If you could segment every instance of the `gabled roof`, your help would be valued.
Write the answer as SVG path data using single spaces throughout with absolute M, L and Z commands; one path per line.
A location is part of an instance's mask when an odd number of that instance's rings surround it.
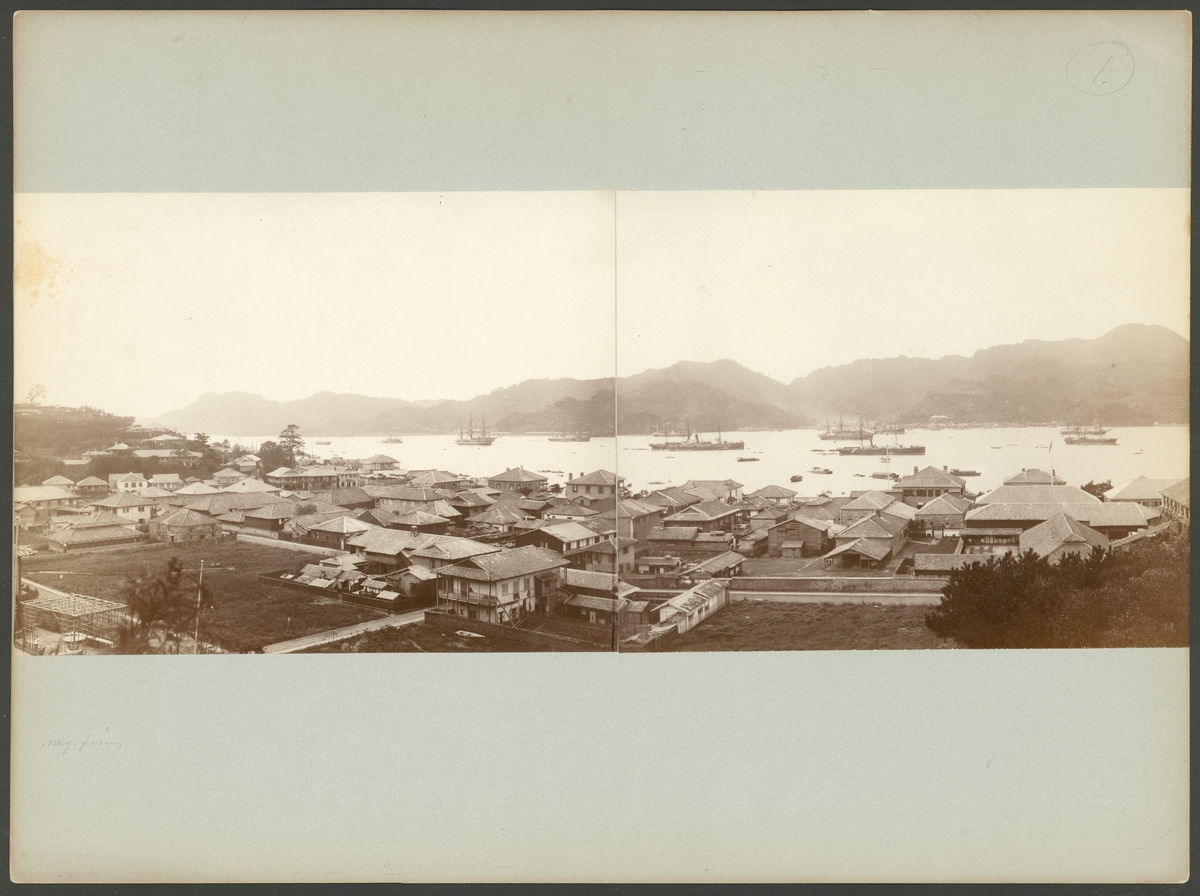
M 92 487 L 103 486 L 107 487 L 108 483 L 94 476 L 90 476 L 76 483 L 77 486 L 83 486 Z
M 895 501 L 878 511 L 879 514 L 894 517 L 908 522 L 916 518 L 916 508 L 900 501 Z
M 385 499 L 411 501 L 422 503 L 428 503 L 444 497 L 439 491 L 429 488 L 406 486 L 394 486 L 384 488 L 370 487 L 368 494 L 373 494 L 376 499 Z
M 620 580 L 618 576 L 611 573 L 590 571 L 568 568 L 563 570 L 563 577 L 562 586 L 568 589 L 577 588 L 602 592 L 615 593 L 619 598 L 641 590 Z
M 112 483 L 124 482 L 134 482 L 138 481 L 145 482 L 145 478 L 140 473 L 130 472 L 131 473 L 113 474 L 109 478 Z
M 352 504 L 356 504 L 373 502 L 376 497 L 362 487 L 352 486 L 319 491 L 312 497 L 340 506 L 348 506 Z
M 1162 495 L 1164 498 L 1169 499 L 1183 506 L 1190 508 L 1190 477 L 1184 479 L 1169 487 L 1163 490 Z
M 698 527 L 680 526 L 656 527 L 651 529 L 647 536 L 647 541 L 694 541 L 699 533 Z
M 652 492 L 641 500 L 647 503 L 658 503 L 669 508 L 683 507 L 698 503 L 702 500 L 699 496 L 695 495 L 680 487 L 668 487 Z
M 895 488 L 927 488 L 934 487 L 957 488 L 965 488 L 965 480 L 932 466 L 928 466 L 910 476 L 902 478 L 895 483 Z
M 1137 505 L 1129 502 L 1102 503 L 1101 502 L 1071 504 L 1047 503 L 1017 504 L 1013 503 L 991 504 L 975 507 L 965 515 L 966 521 L 1008 522 L 1037 520 L 1045 521 L 1061 512 L 1089 526 L 1125 526 L 1139 528 L 1146 526 L 1146 518 Z
M 239 479 L 244 477 L 246 475 L 239 471 L 229 468 L 225 468 L 213 474 L 213 479 L 222 478 L 228 478 Z
M 696 564 L 690 569 L 704 571 L 714 575 L 738 565 L 745 561 L 746 557 L 734 551 L 727 551 Z
M 202 482 L 196 482 L 185 486 L 175 492 L 176 495 L 183 496 L 189 496 L 191 495 L 200 496 L 220 494 L 220 490 L 207 485 Z
M 411 480 L 413 485 L 419 487 L 434 487 L 445 484 L 451 484 L 464 482 L 468 481 L 467 477 L 460 476 L 446 471 L 430 470 L 422 473 Z
M 1001 503 L 1058 503 L 1062 504 L 1073 503 L 1100 503 L 1100 499 L 1078 488 L 1071 486 L 1035 486 L 1031 485 L 1015 486 L 1006 485 L 992 490 L 976 499 L 976 504 L 981 505 Z
M 820 531 L 831 535 L 835 535 L 843 531 L 845 527 L 831 520 L 800 516 L 792 516 L 776 524 L 785 526 L 792 523 Z
M 680 612 L 687 614 L 704 606 L 709 600 L 722 592 L 725 586 L 718 580 L 709 580 L 699 584 L 688 590 L 669 599 L 665 604 Z
M 604 470 L 598 470 L 568 481 L 567 485 L 599 485 L 612 487 L 617 485 L 619 480 L 624 477 L 619 477 L 614 473 Z
M 1040 556 L 1045 556 L 1062 547 L 1075 545 L 1096 547 L 1103 549 L 1108 547 L 1109 539 L 1102 534 L 1063 513 L 1058 513 L 1036 526 L 1022 533 L 1018 539 L 1021 552 L 1032 550 Z
M 479 555 L 499 552 L 501 548 L 495 545 L 485 544 L 468 538 L 440 535 L 426 535 L 418 537 L 425 540 L 416 542 L 410 551 L 412 556 L 433 559 L 439 559 L 452 562 Z
M 109 526 L 83 527 L 74 526 L 46 535 L 48 540 L 61 544 L 83 544 L 126 539 L 139 534 L 131 527 L 113 525 Z
M 256 508 L 244 511 L 244 517 L 264 520 L 281 519 L 290 519 L 296 516 L 296 505 L 286 501 L 279 501 Z
M 770 499 L 790 499 L 799 493 L 795 491 L 778 485 L 768 485 L 750 494 L 750 497 L 760 497 Z
M 844 505 L 843 510 L 863 510 L 876 511 L 888 506 L 895 501 L 894 497 L 878 490 L 872 490 L 866 492 Z
M 42 484 L 43 486 L 52 487 L 70 487 L 76 485 L 73 481 L 61 475 L 57 475 L 45 480 Z
M 1179 479 L 1149 479 L 1144 476 L 1140 476 L 1135 479 L 1118 486 L 1104 495 L 1106 501 L 1124 501 L 1155 500 L 1160 498 L 1164 490 L 1179 482 Z
M 479 507 L 489 507 L 496 503 L 493 499 L 487 497 L 469 490 L 466 490 L 445 498 L 446 501 L 453 506 L 468 508 Z
M 129 521 L 109 511 L 94 511 L 90 514 L 72 519 L 70 525 L 77 528 L 118 525 L 123 526 L 127 525 Z
M 701 522 L 707 522 L 720 519 L 738 513 L 738 509 L 720 501 L 706 501 L 687 507 L 667 517 L 664 521 Z
M 1065 485 L 1066 481 L 1049 472 L 1034 468 L 1024 469 L 1019 473 L 1004 480 L 1002 485 L 1009 486 L 1042 486 Z
M 860 538 L 838 546 L 825 555 L 824 558 L 834 557 L 849 552 L 861 554 L 877 561 L 882 560 L 891 552 L 891 546 L 873 538 Z
M 151 475 L 149 480 L 152 484 L 165 483 L 173 483 L 178 482 L 182 483 L 182 481 L 177 473 L 161 473 Z
M 598 532 L 575 521 L 563 521 L 540 527 L 539 531 L 543 532 L 564 543 L 592 539 L 597 537 Z
M 527 546 L 504 550 L 491 554 L 477 555 L 459 565 L 445 566 L 438 570 L 439 575 L 459 576 L 487 581 L 500 581 L 564 567 L 569 565 L 568 561 L 556 552 L 541 547 Z
M 545 476 L 526 470 L 522 467 L 518 467 L 509 469 L 497 475 L 487 477 L 488 482 L 517 483 L 535 483 L 546 482 L 549 480 Z
M 683 488 L 687 489 L 692 487 L 711 488 L 716 489 L 723 492 L 743 488 L 743 484 L 731 479 L 724 480 L 689 480 L 683 484 Z
M 263 492 L 278 493 L 278 488 L 253 478 L 244 478 L 221 490 L 227 494 L 243 494 L 255 492 Z
M 153 525 L 163 525 L 175 527 L 190 528 L 202 526 L 212 526 L 216 521 L 209 516 L 184 507 L 163 515 L 152 521 Z
M 149 487 L 133 490 L 140 496 L 153 499 L 160 498 L 169 498 L 174 497 L 174 493 L 156 486 L 149 486 Z
M 369 531 L 374 527 L 367 523 L 349 516 L 340 516 L 309 527 L 309 531 L 317 531 L 336 534 L 359 534 Z
M 933 516 L 956 515 L 963 515 L 971 505 L 966 499 L 950 494 L 944 494 L 927 503 L 921 508 L 916 511 L 916 517 L 921 518 Z
M 839 540 L 845 538 L 858 538 L 889 539 L 904 528 L 904 524 L 897 520 L 887 518 L 876 514 L 864 518 L 846 527 L 838 536 Z
M 482 513 L 472 518 L 472 522 L 485 525 L 497 526 L 510 525 L 518 521 L 530 519 L 529 515 L 523 512 L 512 503 L 506 503 L 495 505 Z
M 398 527 L 444 525 L 450 521 L 446 518 L 420 509 L 415 509 L 398 516 L 392 520 L 391 525 Z
M 108 507 L 112 508 L 123 507 L 141 507 L 153 505 L 155 503 L 153 499 L 144 497 L 128 492 L 124 492 L 91 502 L 93 506 Z
M 389 456 L 381 454 L 378 454 L 365 459 L 362 463 L 372 464 L 389 463 L 395 464 L 399 462 L 397 460 Z

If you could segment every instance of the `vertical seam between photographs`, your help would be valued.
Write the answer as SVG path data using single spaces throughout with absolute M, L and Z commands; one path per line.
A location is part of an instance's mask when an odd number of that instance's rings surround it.
M 614 414 L 613 418 L 614 432 L 614 522 L 616 529 L 614 533 L 613 570 L 613 610 L 611 621 L 613 628 L 611 650 L 619 654 L 620 628 L 619 621 L 620 607 L 619 603 L 620 535 L 620 504 L 621 476 L 620 471 L 619 396 L 618 384 L 619 380 L 618 347 L 620 336 L 618 306 L 618 266 L 617 201 L 618 191 L 613 190 L 613 317 L 614 331 L 613 356 Z

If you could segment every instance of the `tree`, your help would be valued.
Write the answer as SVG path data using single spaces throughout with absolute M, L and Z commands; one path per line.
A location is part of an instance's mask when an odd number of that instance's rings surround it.
M 1082 490 L 1102 500 L 1105 493 L 1112 489 L 1112 483 L 1110 479 L 1099 483 L 1091 481 L 1082 486 Z
M 127 579 L 121 594 L 127 605 L 127 617 L 118 630 L 115 649 L 118 654 L 178 653 L 181 636 L 193 628 L 201 609 L 211 609 L 213 605 L 210 589 L 185 572 L 180 559 L 173 557 L 164 572 L 154 576 L 148 572 Z
M 35 384 L 29 391 L 27 394 L 26 399 L 28 403 L 35 404 L 46 395 L 46 388 L 41 384 Z
M 295 424 L 290 424 L 280 433 L 278 444 L 285 453 L 288 465 L 294 465 L 304 453 L 305 445 L 298 428 Z
M 262 443 L 257 451 L 264 473 L 270 472 L 280 467 L 291 466 L 293 462 L 289 458 L 287 452 L 275 442 L 269 440 Z

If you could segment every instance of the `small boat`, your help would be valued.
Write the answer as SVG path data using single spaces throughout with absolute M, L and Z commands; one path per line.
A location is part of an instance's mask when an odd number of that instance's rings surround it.
M 314 444 L 321 445 L 330 445 L 332 441 L 328 440 L 317 440 Z
M 832 470 L 827 468 L 813 467 L 810 471 L 810 473 L 817 474 L 825 475 L 832 474 Z
M 761 459 L 757 457 L 738 457 L 737 460 L 739 462 L 756 462 Z
M 967 477 L 980 476 L 981 472 L 974 470 L 967 470 L 955 468 L 951 468 L 948 472 L 952 475 L 962 477 Z
M 790 478 L 790 482 L 800 482 L 803 480 L 803 476 L 800 474 L 793 474 Z
M 873 472 L 870 474 L 871 478 L 894 480 L 899 479 L 898 474 L 887 472 Z M 860 473 L 855 475 L 861 475 Z
M 383 444 L 400 444 L 404 441 L 399 437 L 389 437 L 381 440 Z

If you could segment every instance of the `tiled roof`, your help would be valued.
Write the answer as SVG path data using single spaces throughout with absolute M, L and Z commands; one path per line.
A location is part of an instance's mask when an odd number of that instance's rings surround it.
M 1041 556 L 1046 556 L 1061 547 L 1068 545 L 1090 546 L 1104 549 L 1108 547 L 1109 539 L 1102 534 L 1063 513 L 1059 513 L 1036 526 L 1022 533 L 1019 539 L 1020 552 L 1031 550 Z
M 392 525 L 399 527 L 444 525 L 449 522 L 446 518 L 418 509 L 416 509 L 398 516 L 392 521 Z
M 57 475 L 46 480 L 42 484 L 43 486 L 52 487 L 70 487 L 76 484 L 71 480 L 61 475 Z
M 1173 485 L 1165 489 L 1162 493 L 1163 497 L 1181 505 L 1190 508 L 1190 477 L 1184 479 Z
M 199 513 L 188 508 L 184 507 L 159 517 L 152 522 L 153 525 L 189 528 L 201 526 L 212 526 L 216 522 L 213 518 L 205 514 Z
M 596 591 L 615 592 L 620 596 L 635 592 L 639 589 L 620 581 L 617 575 L 611 573 L 580 570 L 567 567 L 564 572 L 563 586 L 567 588 L 580 588 Z
M 771 499 L 790 499 L 799 493 L 798 492 L 776 485 L 768 485 L 750 494 L 753 497 L 759 497 Z
M 698 496 L 692 494 L 680 487 L 668 487 L 652 492 L 642 500 L 649 503 L 659 503 L 671 508 L 688 506 L 697 503 L 702 499 Z
M 706 522 L 720 519 L 738 513 L 737 509 L 720 501 L 707 501 L 687 507 L 667 517 L 664 521 L 702 521 Z
M 207 485 L 201 482 L 196 482 L 185 486 L 175 492 L 176 495 L 185 496 L 201 496 L 219 494 L 220 490 Z
M 1149 479 L 1143 475 L 1135 479 L 1118 486 L 1104 495 L 1106 501 L 1126 501 L 1153 500 L 1161 498 L 1162 492 L 1180 481 L 1179 479 Z
M 647 537 L 647 541 L 694 541 L 700 531 L 697 527 L 677 526 L 670 527 L 658 527 L 652 528 Z
M 127 525 L 129 521 L 109 511 L 95 511 L 90 514 L 70 520 L 70 525 L 77 528 L 83 528 L 99 526 Z
M 149 481 L 153 484 L 166 483 L 182 483 L 182 481 L 177 473 L 165 473 L 161 474 L 152 474 Z
M 899 501 L 896 501 L 877 511 L 883 515 L 890 516 L 907 521 L 915 520 L 916 514 L 916 508 Z
M 742 555 L 734 551 L 726 551 L 695 565 L 693 570 L 702 570 L 714 574 L 727 570 L 744 562 L 746 558 Z
M 263 492 L 278 493 L 278 488 L 253 478 L 244 478 L 221 490 L 227 494 L 245 494 L 255 492 Z
M 133 490 L 140 496 L 153 499 L 158 498 L 169 498 L 174 496 L 173 492 L 154 486 Z
M 1065 485 L 1066 481 L 1048 472 L 1033 467 L 1022 471 L 1015 475 L 1007 478 L 1002 482 L 1006 486 L 1040 486 Z
M 723 491 L 735 490 L 743 487 L 743 484 L 731 479 L 724 480 L 689 480 L 683 484 L 683 488 L 687 489 L 692 487 L 711 488 Z
M 920 518 L 932 516 L 957 515 L 962 515 L 970 508 L 970 504 L 967 500 L 951 494 L 944 494 L 926 504 L 916 512 L 916 517 Z
M 991 522 L 1047 520 L 1061 512 L 1089 526 L 1119 526 L 1142 527 L 1146 522 L 1145 517 L 1139 510 L 1137 505 L 1127 502 L 1105 503 L 1094 502 L 1073 504 L 1045 503 L 1011 503 L 977 506 L 965 515 L 966 521 L 986 521 Z
M 410 501 L 425 503 L 437 500 L 444 497 L 441 493 L 431 488 L 426 488 L 407 486 L 396 486 L 384 488 L 370 487 L 368 494 L 374 493 L 375 499 L 386 499 Z
M 369 531 L 374 527 L 367 523 L 348 516 L 340 516 L 309 527 L 309 531 L 317 531 L 338 534 L 358 534 Z
M 279 501 L 256 508 L 244 511 L 244 517 L 267 520 L 278 519 L 290 519 L 296 516 L 297 506 L 291 502 Z
M 598 470 L 568 481 L 567 485 L 590 485 L 615 486 L 620 478 L 614 473 L 604 470 Z
M 1026 504 L 1049 503 L 1101 503 L 1098 498 L 1074 486 L 1001 486 L 977 498 L 976 505 L 1003 503 L 1022 503 Z
M 823 557 L 827 558 L 850 552 L 861 554 L 877 561 L 884 559 L 891 551 L 890 544 L 884 543 L 876 539 L 868 538 L 860 538 L 837 547 Z
M 473 557 L 462 566 L 446 566 L 438 570 L 439 575 L 465 575 L 469 578 L 477 578 L 487 581 L 500 581 L 568 566 L 568 561 L 554 551 L 534 546 L 526 546 Z
M 112 508 L 121 507 L 141 507 L 153 505 L 155 503 L 153 499 L 144 497 L 126 492 L 117 494 L 92 502 L 92 506 L 108 507 Z
M 686 614 L 702 607 L 710 600 L 722 592 L 725 586 L 718 580 L 707 580 L 684 592 L 669 599 L 666 604 Z
M 137 531 L 129 527 L 112 525 L 114 526 L 80 527 L 71 527 L 50 534 L 46 536 L 48 540 L 61 544 L 85 544 L 128 539 L 137 535 Z
M 870 490 L 844 505 L 843 510 L 867 510 L 874 511 L 884 508 L 895 501 L 894 497 L 878 490 Z
M 902 478 L 895 483 L 895 488 L 928 488 L 933 487 L 956 488 L 961 489 L 965 487 L 965 480 L 931 466 L 927 467 L 907 477 Z
M 518 521 L 531 518 L 512 504 L 497 504 L 471 520 L 476 523 L 495 526 L 509 525 Z
M 94 476 L 90 476 L 77 483 L 77 486 L 86 486 L 90 487 L 103 486 L 107 487 L 108 483 Z
M 515 483 L 535 483 L 548 481 L 547 477 L 524 469 L 523 467 L 511 468 L 499 474 L 487 477 L 489 482 Z
M 903 522 L 876 514 L 862 519 L 850 525 L 839 534 L 837 538 L 891 538 L 905 527 Z

